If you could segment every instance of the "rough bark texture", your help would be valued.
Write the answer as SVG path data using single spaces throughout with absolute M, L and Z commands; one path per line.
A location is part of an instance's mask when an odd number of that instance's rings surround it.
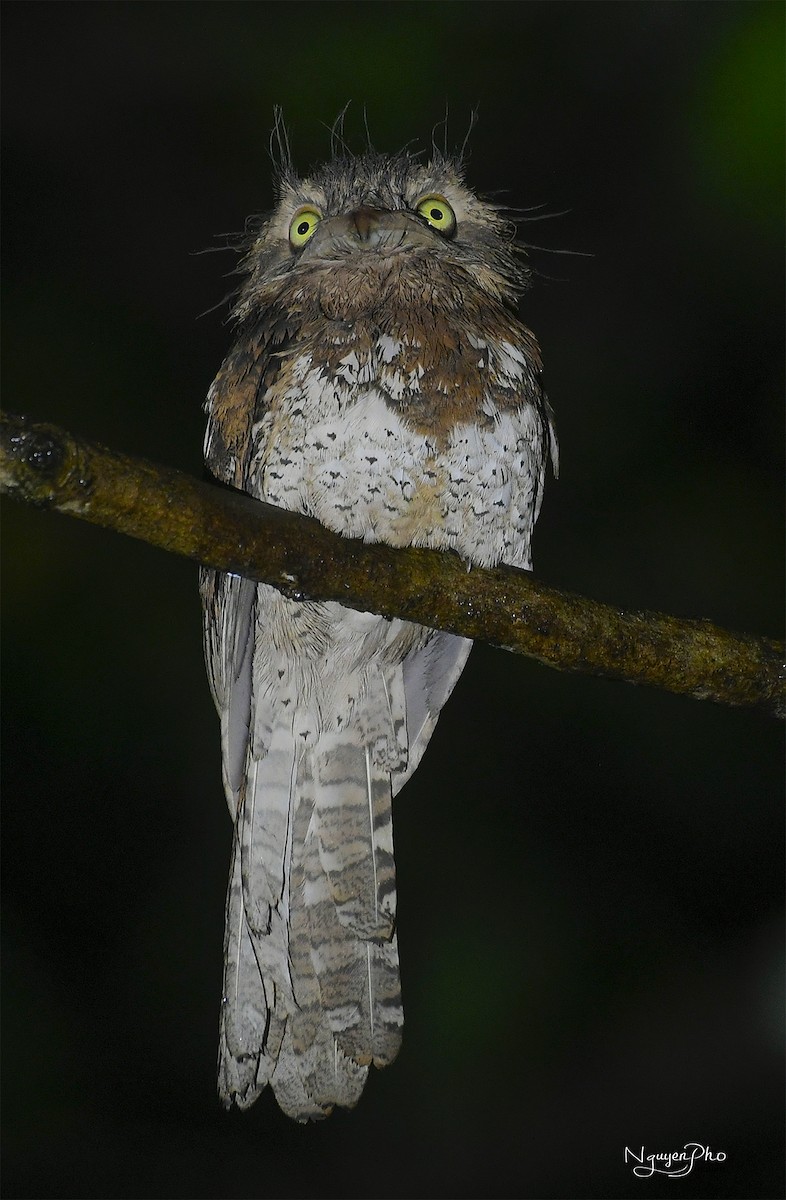
M 397 616 L 522 653 L 558 669 L 606 676 L 731 705 L 757 707 L 783 717 L 786 708 L 786 670 L 783 644 L 753 635 L 731 633 L 706 620 L 686 620 L 659 613 L 629 612 L 551 587 L 512 567 L 472 571 L 454 554 L 412 548 L 403 550 L 343 539 L 315 522 L 145 460 L 132 458 L 81 440 L 56 427 L 5 414 L 0 419 L 0 492 L 99 524 L 208 565 L 272 585 L 289 597 L 339 601 L 348 607 L 392 617 Z

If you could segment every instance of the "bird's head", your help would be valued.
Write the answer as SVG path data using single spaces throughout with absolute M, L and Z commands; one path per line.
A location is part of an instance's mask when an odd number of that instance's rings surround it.
M 290 298 L 294 289 L 316 290 L 339 315 L 351 316 L 353 308 L 362 309 L 367 296 L 396 293 L 396 302 L 405 303 L 410 292 L 413 305 L 423 304 L 422 290 L 435 292 L 434 302 L 443 303 L 446 286 L 459 304 L 464 289 L 498 303 L 512 303 L 528 278 L 513 239 L 515 231 L 496 206 L 475 196 L 465 185 L 459 161 L 436 153 L 427 164 L 407 152 L 392 156 L 369 152 L 360 156 L 338 156 L 306 178 L 297 178 L 288 167 L 280 172 L 278 206 L 256 227 L 242 265 L 248 276 L 235 313 L 241 318 L 275 299 L 283 288 Z

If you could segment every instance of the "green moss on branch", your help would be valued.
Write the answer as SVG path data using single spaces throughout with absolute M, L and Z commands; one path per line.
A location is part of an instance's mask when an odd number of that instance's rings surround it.
M 557 669 L 605 676 L 730 705 L 755 706 L 782 716 L 786 707 L 786 676 L 783 645 L 758 636 L 732 633 L 704 620 L 686 620 L 658 613 L 628 612 L 550 587 L 524 572 L 508 568 L 469 570 L 455 554 L 413 548 L 400 550 L 349 540 L 333 534 L 312 519 L 287 512 L 167 468 L 88 443 L 53 426 L 5 415 L 0 418 L 0 491 L 127 534 L 174 553 L 272 585 L 291 597 L 337 601 L 351 608 L 411 620 L 525 654 Z

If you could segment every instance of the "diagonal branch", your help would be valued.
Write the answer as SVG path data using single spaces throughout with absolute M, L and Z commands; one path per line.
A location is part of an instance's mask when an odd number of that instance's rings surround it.
M 55 426 L 33 423 L 24 417 L 1 416 L 0 421 L 0 491 L 121 532 L 207 565 L 270 584 L 292 598 L 337 601 L 351 608 L 403 618 L 522 653 L 558 669 L 606 676 L 731 705 L 758 707 L 782 716 L 786 708 L 786 674 L 783 645 L 758 636 L 731 633 L 704 620 L 685 620 L 658 613 L 627 612 L 547 586 L 525 572 L 506 567 L 469 570 L 455 554 L 415 548 L 398 549 L 346 539 L 327 530 L 312 519 L 278 509 L 217 485 L 204 483 L 172 469 L 123 455 L 74 437 Z

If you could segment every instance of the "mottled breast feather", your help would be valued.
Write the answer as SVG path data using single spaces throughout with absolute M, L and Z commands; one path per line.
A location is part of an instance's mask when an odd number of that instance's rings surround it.
M 317 270 L 311 280 L 298 275 L 284 281 L 256 322 L 244 328 L 211 393 L 207 461 L 220 457 L 222 478 L 278 505 L 314 515 L 336 531 L 373 540 L 451 547 L 480 565 L 502 560 L 528 567 L 531 527 L 539 509 L 546 455 L 552 437 L 541 385 L 541 359 L 535 338 L 501 303 L 478 294 L 477 285 L 458 268 L 450 272 L 426 254 L 411 262 L 371 264 L 360 273 L 376 300 L 360 302 L 364 290 L 352 288 L 353 268 Z M 360 515 L 357 501 L 377 484 L 381 484 L 376 506 L 368 495 Z M 475 533 L 464 517 L 479 516 Z M 494 520 L 484 519 L 487 500 Z

